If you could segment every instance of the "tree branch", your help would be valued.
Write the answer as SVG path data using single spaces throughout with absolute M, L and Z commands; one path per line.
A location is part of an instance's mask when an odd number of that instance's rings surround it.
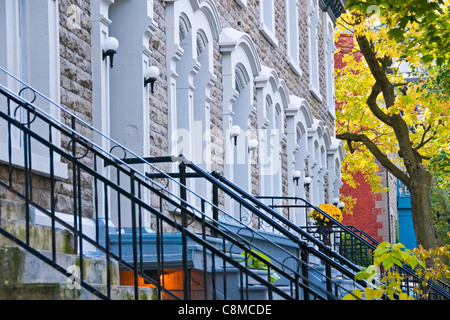
M 391 162 L 388 158 L 378 147 L 378 146 L 365 135 L 363 134 L 352 133 L 346 132 L 348 133 L 337 134 L 336 138 L 347 141 L 347 142 L 351 141 L 356 142 L 354 141 L 362 142 L 383 166 L 396 177 L 408 186 L 410 184 L 411 180 L 408 175 L 398 168 L 395 164 Z
M 430 123 L 426 129 L 424 126 L 424 130 L 425 129 L 421 139 L 421 142 L 415 147 L 414 148 L 416 151 L 421 148 L 425 146 L 426 144 L 427 143 L 435 136 L 436 132 L 432 136 L 427 139 L 425 139 L 425 138 L 427 134 L 431 128 L 432 127 Z
M 376 82 L 380 89 L 383 94 L 386 106 L 387 109 L 394 105 L 395 98 L 394 89 L 392 84 L 387 77 L 384 69 L 385 69 L 390 58 L 391 57 L 383 57 L 381 66 L 379 62 L 373 49 L 368 40 L 365 36 L 357 36 L 356 38 L 359 45 L 361 51 L 364 56 L 367 63 Z
M 377 102 L 376 103 L 377 98 L 381 91 L 381 90 L 377 83 L 372 87 L 372 91 L 369 96 L 366 102 L 372 113 L 380 120 L 386 124 L 390 126 L 392 126 L 392 122 L 390 117 L 379 108 Z

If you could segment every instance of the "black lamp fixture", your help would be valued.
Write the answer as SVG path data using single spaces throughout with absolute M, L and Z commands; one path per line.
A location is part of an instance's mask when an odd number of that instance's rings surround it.
M 110 67 L 113 68 L 113 58 L 116 53 L 119 46 L 119 43 L 117 39 L 113 37 L 109 37 L 104 41 L 103 50 L 103 60 L 105 60 L 108 56 L 110 59 Z
M 146 78 L 145 76 L 144 83 L 144 87 L 146 87 L 150 82 L 151 88 L 151 90 L 150 88 L 152 95 L 154 92 L 154 85 L 160 73 L 159 69 L 155 66 L 150 66 L 147 71 Z
M 301 176 L 301 172 L 299 170 L 295 170 L 293 174 L 293 181 L 296 182 L 297 187 L 298 186 L 298 182 Z
M 234 144 L 236 147 L 237 143 L 237 137 L 239 136 L 241 129 L 238 125 L 233 125 L 231 128 L 230 133 L 230 137 L 233 138 L 234 138 Z
M 309 189 L 309 187 L 312 181 L 311 177 L 305 177 L 304 182 L 304 187 Z
M 333 199 L 333 203 L 337 208 L 342 209 L 345 207 L 345 203 L 344 202 L 340 202 L 338 197 L 337 197 Z

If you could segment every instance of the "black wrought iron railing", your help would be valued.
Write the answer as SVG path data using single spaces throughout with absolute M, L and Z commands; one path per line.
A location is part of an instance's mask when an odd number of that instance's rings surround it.
M 268 201 L 267 205 L 275 210 L 287 210 L 287 216 L 291 216 L 293 211 L 304 215 L 304 221 L 308 220 L 308 215 L 312 210 L 316 210 L 331 221 L 328 225 L 320 226 L 316 226 L 311 223 L 300 227 L 324 243 L 328 244 L 335 250 L 358 266 L 365 267 L 373 264 L 373 252 L 380 243 L 380 242 L 365 232 L 353 226 L 347 226 L 332 217 L 322 210 L 303 199 L 298 197 L 278 197 L 264 196 L 259 198 L 263 201 Z M 416 297 L 421 297 L 418 291 L 428 292 L 428 298 L 432 300 L 450 299 L 450 288 L 444 281 L 426 281 L 417 276 L 415 272 L 409 267 L 402 267 L 394 266 L 404 279 L 402 290 Z M 426 282 L 428 286 L 422 286 Z M 304 211 L 300 213 L 299 210 Z
M 227 214 L 218 201 L 225 195 L 262 219 L 272 223 L 260 210 L 212 176 L 182 157 L 141 158 L 102 134 L 79 117 L 54 104 L 36 91 L 22 83 L 21 93 L 28 91 L 33 98 L 28 100 L 0 84 L 0 128 L 2 133 L 1 171 L 0 185 L 26 204 L 27 210 L 32 207 L 50 218 L 53 237 L 45 240 L 52 243 L 51 259 L 45 259 L 32 245 L 29 236 L 32 225 L 27 212 L 26 234 L 23 240 L 0 227 L 2 234 L 67 276 L 73 276 L 57 262 L 55 230 L 59 227 L 72 232 L 79 259 L 81 286 L 101 298 L 112 298 L 111 269 L 107 268 L 106 295 L 86 281 L 84 266 L 84 246 L 93 246 L 101 253 L 107 265 L 116 260 L 122 270 L 130 272 L 133 276 L 134 298 L 140 298 L 140 279 L 155 290 L 158 299 L 251 299 L 262 286 L 268 299 L 338 299 L 349 290 L 333 279 L 332 270 L 340 273 L 352 283 L 354 273 L 335 261 L 338 257 L 324 247 L 318 250 L 296 235 L 289 233 L 279 224 L 273 224 L 292 244 L 289 251 L 259 231 Z M 186 187 L 186 179 L 190 174 L 185 168 L 190 168 L 206 182 L 211 184 L 213 199 L 209 201 Z M 174 177 L 157 168 L 154 162 L 179 162 L 179 173 Z M 254 237 L 271 244 L 283 256 L 275 256 L 254 244 Z M 315 256 L 326 265 L 326 273 L 309 265 L 308 256 Z M 95 231 L 92 236 L 83 230 L 83 221 L 85 217 L 95 220 Z M 106 151 L 95 143 L 97 135 L 108 141 L 111 151 Z M 73 223 L 67 223 L 59 217 L 60 209 L 73 216 Z M 168 243 L 173 240 L 173 234 L 178 237 L 176 252 L 168 252 Z M 236 294 L 236 282 L 230 285 L 232 271 L 237 275 L 240 284 Z M 116 157 L 112 151 L 115 147 L 125 151 L 126 157 Z M 50 104 L 50 112 L 37 107 L 36 97 L 41 103 Z M 281 286 L 273 282 L 273 273 L 278 275 Z M 251 262 L 259 261 L 260 269 L 255 269 Z M 161 178 L 167 180 L 166 185 L 156 182 Z M 109 220 L 114 222 L 116 229 L 110 227 Z M 245 232 L 252 235 L 253 239 L 244 236 Z M 131 234 L 122 233 L 127 227 Z M 145 232 L 145 227 L 152 229 L 150 233 Z M 198 265 L 198 254 L 203 258 Z M 116 243 L 110 241 L 114 236 Z
M 0 84 L 0 130 L 3 134 L 0 143 L 0 185 L 25 203 L 28 211 L 31 206 L 50 218 L 52 231 L 52 259 L 45 259 L 31 244 L 29 235 L 32 224 L 27 211 L 26 235 L 22 240 L 0 227 L 1 233 L 67 276 L 72 276 L 59 265 L 56 257 L 55 228 L 63 228 L 72 232 L 80 263 L 80 285 L 101 298 L 112 298 L 111 271 L 108 267 L 105 295 L 87 282 L 83 263 L 85 247 L 90 245 L 100 252 L 107 265 L 117 262 L 121 270 L 132 275 L 134 296 L 137 300 L 144 286 L 154 288 L 157 299 L 251 299 L 263 297 L 267 299 L 339 299 L 357 286 L 365 286 L 365 281 L 355 281 L 354 276 L 360 267 L 295 224 L 283 215 L 216 173 L 211 174 L 182 156 L 154 157 L 139 156 L 98 131 L 78 116 L 53 103 L 38 92 L 15 78 L 21 86 L 19 95 Z M 83 227 L 83 218 L 90 218 L 95 222 L 94 231 L 91 235 Z M 257 229 L 252 221 L 263 221 L 273 232 L 267 233 Z M 67 223 L 58 216 L 60 212 L 73 215 L 73 223 Z M 174 174 L 157 167 L 163 163 L 178 170 Z M 202 188 L 188 182 L 189 178 L 200 179 Z M 243 209 L 250 219 L 241 219 Z M 50 106 L 45 110 L 38 108 L 38 104 Z M 314 258 L 319 266 L 314 266 L 310 263 Z M 27 91 L 32 99 L 24 97 Z M 280 280 L 273 282 L 275 274 Z

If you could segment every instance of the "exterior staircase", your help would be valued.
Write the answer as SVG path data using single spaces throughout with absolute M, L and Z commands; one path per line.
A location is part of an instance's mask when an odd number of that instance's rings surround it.
M 175 156 L 142 158 L 101 133 L 78 117 L 57 105 L 65 121 L 61 122 L 0 84 L 0 94 L 5 105 L 0 111 L 0 123 L 6 130 L 6 150 L 1 150 L 9 160 L 3 160 L 0 181 L 0 299 L 125 299 L 250 300 L 254 299 L 337 300 L 355 288 L 367 285 L 364 281 L 355 280 L 354 275 L 362 268 L 325 243 L 243 190 L 216 172 L 208 173 L 181 155 Z M 68 167 L 66 181 L 65 198 L 73 210 L 69 221 L 56 212 L 55 167 L 63 163 Z M 36 168 L 33 156 L 35 147 L 49 155 L 45 159 L 48 199 L 34 198 L 36 172 L 42 173 L 43 168 Z M 189 188 L 187 179 L 191 177 L 198 178 L 211 193 L 201 196 Z M 20 153 L 13 156 L 13 129 L 24 138 Z M 178 172 L 162 172 L 154 163 L 164 163 L 173 168 L 178 164 Z M 265 232 L 251 224 L 259 219 L 271 228 L 272 232 Z M 92 141 L 107 140 L 112 149 L 105 150 Z M 143 217 L 148 218 L 152 227 L 150 231 L 143 227 Z M 19 108 L 25 122 L 18 121 L 14 116 Z M 115 147 L 123 151 L 121 159 L 112 152 Z M 235 209 L 232 215 L 224 207 L 224 203 Z M 305 201 L 304 208 L 320 210 Z M 93 230 L 85 230 L 87 216 Z M 276 273 L 280 279 L 273 283 L 270 276 Z M 436 294 L 446 299 L 447 293 L 439 290 Z M 47 223 L 41 223 L 40 216 L 45 216 Z M 247 219 L 235 218 L 245 214 Z M 36 126 L 47 130 L 33 130 Z M 86 195 L 91 201 L 83 201 Z
M 21 246 L 15 241 L 0 235 L 0 300 L 97 300 L 103 298 L 80 286 L 80 262 L 83 263 L 83 281 L 106 297 L 107 269 L 103 253 L 86 252 L 81 262 L 73 234 L 66 229 L 55 227 L 54 234 L 49 226 L 36 224 L 36 209 L 18 201 L 1 200 L 0 204 L 1 229 L 9 233 L 19 241 L 26 242 L 28 228 L 28 245 L 50 261 L 55 260 L 60 268 L 65 269 L 70 275 L 59 273 L 52 264 L 43 260 Z M 284 300 L 280 295 L 261 285 L 258 280 L 242 273 L 239 269 L 227 263 L 224 265 L 220 258 L 215 258 L 215 267 L 210 262 L 204 275 L 203 254 L 202 247 L 191 241 L 188 245 L 188 258 L 191 271 L 191 287 L 196 284 L 197 288 L 191 288 L 190 300 Z M 176 297 L 165 294 L 161 295 L 162 299 L 183 299 L 183 282 L 182 275 L 173 270 L 179 270 L 182 266 L 181 248 L 182 242 L 180 233 L 169 233 L 166 240 L 164 260 L 169 271 L 171 285 L 166 288 Z M 132 300 L 136 299 L 133 283 L 133 273 L 129 279 L 116 261 L 111 260 L 109 265 L 111 293 L 110 300 Z M 326 285 L 325 271 L 319 260 L 311 261 L 310 278 L 312 287 L 324 289 Z M 159 299 L 155 288 L 147 285 L 140 278 L 139 289 L 139 300 L 155 300 Z M 146 270 L 154 270 L 156 263 L 156 253 L 147 250 L 143 260 Z M 128 246 L 123 244 L 122 257 L 132 259 L 131 241 Z M 154 233 L 143 233 L 149 249 L 156 240 Z M 111 233 L 111 250 L 114 252 L 118 250 L 116 238 L 118 233 Z M 282 281 L 276 286 L 288 294 L 293 289 Z M 264 278 L 268 271 L 254 268 L 254 274 Z M 216 238 L 209 238 L 209 242 L 218 248 L 222 245 Z M 241 254 L 235 253 L 234 258 L 242 263 L 244 259 Z M 206 289 L 203 285 L 204 276 L 208 277 L 209 285 Z M 52 253 L 52 240 L 53 236 L 55 240 L 56 252 Z M 215 290 L 212 289 L 211 280 L 214 274 Z M 353 281 L 347 280 L 349 289 L 353 288 Z M 126 234 L 122 232 L 122 237 L 130 239 Z
M 16 242 L 0 235 L 0 300 L 97 300 L 101 298 L 85 289 L 79 284 L 80 258 L 77 254 L 73 235 L 67 230 L 57 228 L 55 234 L 56 246 L 55 259 L 60 267 L 73 275 L 68 277 L 57 271 L 54 267 L 20 246 Z M 7 200 L 0 200 L 1 228 L 23 242 L 26 242 L 26 204 Z M 107 265 L 102 257 L 83 255 L 84 281 L 106 296 Z M 29 235 L 29 245 L 50 261 L 52 260 L 52 234 L 51 227 L 40 225 L 34 223 L 35 210 L 31 209 Z M 118 263 L 112 261 L 109 263 L 111 292 L 111 299 L 118 300 L 135 300 L 134 286 L 120 285 L 120 275 Z M 155 288 L 141 287 L 139 293 L 139 300 L 155 300 Z

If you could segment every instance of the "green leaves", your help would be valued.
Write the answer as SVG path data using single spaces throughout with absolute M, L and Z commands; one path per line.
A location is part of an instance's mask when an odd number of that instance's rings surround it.
M 355 279 L 360 280 L 367 279 L 368 287 L 364 289 L 364 293 L 358 289 L 345 296 L 343 300 L 355 300 L 360 299 L 373 300 L 386 299 L 413 300 L 415 299 L 402 292 L 402 286 L 403 278 L 398 272 L 393 269 L 394 265 L 401 267 L 408 265 L 414 270 L 418 266 L 423 269 L 426 268 L 424 262 L 417 257 L 411 250 L 405 248 L 403 244 L 399 243 L 395 244 L 391 244 L 387 242 L 383 242 L 378 245 L 373 254 L 374 260 L 374 264 L 362 270 L 356 274 Z M 383 274 L 379 271 L 383 269 Z
M 402 29 L 400 28 L 395 28 L 388 31 L 389 38 L 390 36 L 391 38 L 392 39 L 396 41 L 399 41 L 403 39 L 404 35 L 404 33 Z
M 247 260 L 250 264 L 248 266 L 249 268 L 265 270 L 268 270 L 268 265 L 263 261 L 271 262 L 270 258 L 263 254 L 254 250 L 251 250 L 252 254 L 249 254 L 245 252 L 245 251 L 240 254 L 244 256 L 245 256 Z M 281 278 L 280 277 L 277 273 L 272 270 L 270 272 L 270 282 L 272 283 L 277 281 Z M 242 260 L 245 261 L 245 259 Z

